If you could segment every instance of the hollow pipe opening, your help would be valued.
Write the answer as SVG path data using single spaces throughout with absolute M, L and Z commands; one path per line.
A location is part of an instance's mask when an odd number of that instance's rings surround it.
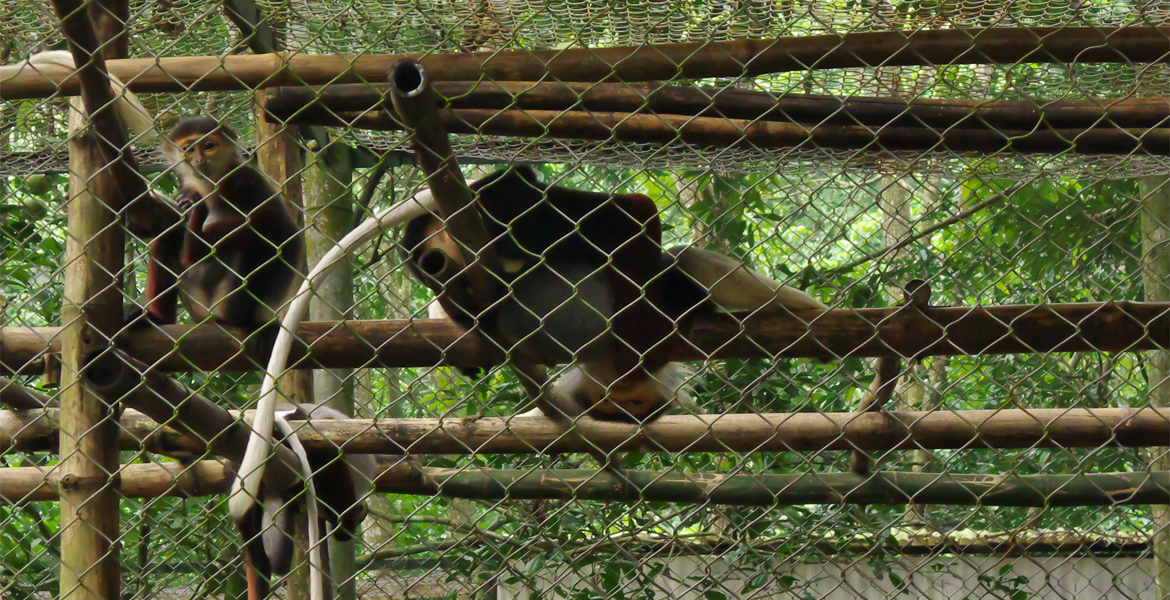
M 394 66 L 390 73 L 390 79 L 396 92 L 404 97 L 413 97 L 423 92 L 428 83 L 426 71 L 422 64 L 413 59 L 403 59 Z

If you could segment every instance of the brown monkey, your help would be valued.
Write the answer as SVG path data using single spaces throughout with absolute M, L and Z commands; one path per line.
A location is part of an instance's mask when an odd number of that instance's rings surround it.
M 259 171 L 244 163 L 234 131 L 210 118 L 199 116 L 180 119 L 163 143 L 163 151 L 172 164 L 182 186 L 176 200 L 181 209 L 191 211 L 184 227 L 174 227 L 152 242 L 146 292 L 146 315 L 153 323 L 165 324 L 176 322 L 176 291 L 181 292 L 185 307 L 197 323 L 210 318 L 223 325 L 258 330 L 270 325 L 294 291 L 293 283 L 303 271 L 303 238 L 282 197 Z

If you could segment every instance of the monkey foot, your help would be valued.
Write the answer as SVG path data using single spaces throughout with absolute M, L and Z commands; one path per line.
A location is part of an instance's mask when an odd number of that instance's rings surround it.
M 152 313 L 135 304 L 124 307 L 124 318 L 123 323 L 126 328 L 134 328 L 141 327 L 147 324 L 161 325 L 170 324 Z

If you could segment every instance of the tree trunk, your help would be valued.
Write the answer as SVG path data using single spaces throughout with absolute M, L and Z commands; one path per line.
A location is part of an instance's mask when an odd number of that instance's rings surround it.
M 353 219 L 353 200 L 352 191 L 353 169 L 350 150 L 343 142 L 331 143 L 317 153 L 309 155 L 305 172 L 305 205 L 312 222 L 306 233 L 306 245 L 309 265 L 315 265 L 343 237 L 351 230 Z M 335 321 L 353 319 L 354 279 L 352 258 L 347 258 L 315 289 L 309 312 L 310 320 Z M 316 401 L 351 416 L 355 415 L 353 369 L 315 370 L 313 386 Z M 330 539 L 328 543 L 330 563 L 329 570 L 339 600 L 353 600 L 356 595 L 354 575 L 356 570 L 354 541 L 346 542 Z
M 1143 277 L 1146 301 L 1170 300 L 1170 176 L 1161 175 L 1144 178 L 1138 181 L 1142 200 Z M 1170 598 L 1170 506 L 1159 505 L 1153 507 L 1154 529 L 1151 543 L 1157 598 L 1163 600 Z M 1148 402 L 1150 406 L 1170 407 L 1170 351 L 1154 351 L 1147 354 Z M 1150 449 L 1151 469 L 1170 469 L 1170 448 L 1160 447 Z

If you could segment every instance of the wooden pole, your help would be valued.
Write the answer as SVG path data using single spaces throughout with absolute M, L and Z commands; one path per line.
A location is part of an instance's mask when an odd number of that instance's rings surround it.
M 950 128 L 1007 130 L 1112 128 L 1150 129 L 1164 126 L 1170 115 L 1170 105 L 1162 98 L 1125 98 L 1101 100 L 1060 99 L 1056 100 L 980 101 L 945 99 L 904 99 L 868 97 L 841 98 L 824 95 L 782 94 L 727 88 L 630 83 L 600 84 L 563 82 L 460 82 L 442 81 L 433 83 L 442 107 L 458 110 L 479 109 L 565 111 L 660 114 L 827 125 L 863 125 L 871 127 L 928 128 L 943 130 Z M 393 111 L 387 84 L 344 84 L 319 87 L 269 87 L 265 106 L 269 117 L 281 120 L 320 119 L 323 114 Z
M 262 173 L 269 178 L 283 194 L 288 210 L 300 227 L 304 228 L 304 203 L 301 174 L 303 167 L 298 140 L 300 130 L 295 126 L 269 123 L 258 117 L 264 112 L 259 103 L 264 99 L 257 97 L 257 120 L 256 127 L 257 145 L 255 151 L 256 161 Z M 287 402 L 302 403 L 314 403 L 312 372 L 300 371 L 287 374 L 277 382 L 277 391 Z M 253 356 L 250 361 L 256 369 L 263 370 L 267 363 L 267 356 Z M 298 268 L 303 274 L 307 265 L 307 256 L 302 256 Z M 300 283 L 299 278 L 293 285 L 294 291 Z
M 31 390 L 5 377 L 0 377 L 0 404 L 18 410 L 42 409 L 56 406 L 56 401 L 42 393 Z
M 751 76 L 817 69 L 935 65 L 1044 63 L 1165 63 L 1170 57 L 1167 32 L 1159 27 L 1042 27 L 874 32 L 707 43 L 668 44 L 610 48 L 435 54 L 418 57 L 436 81 L 525 81 L 628 82 Z M 249 90 L 276 86 L 387 82 L 390 69 L 403 55 L 320 56 L 292 54 L 285 56 L 276 55 L 131 59 L 114 63 L 111 70 L 135 92 L 171 92 Z M 40 69 L 12 66 L 0 68 L 0 99 L 24 99 L 77 94 L 77 85 L 65 69 Z
M 78 378 L 88 353 L 106 344 L 122 327 L 122 295 L 115 274 L 122 272 L 124 257 L 124 233 L 118 218 L 119 211 L 146 192 L 127 144 L 126 132 L 113 107 L 114 97 L 104 62 L 126 48 L 123 32 L 128 6 L 125 0 L 86 2 L 78 0 L 54 0 L 53 5 L 76 66 L 87 126 L 69 133 L 70 174 L 64 277 L 61 394 L 58 479 L 56 483 L 61 497 L 61 552 L 60 599 L 65 600 L 106 600 L 120 597 L 119 539 L 118 448 L 118 415 L 113 406 L 90 394 L 81 386 Z
M 775 315 L 714 314 L 699 318 L 671 358 L 682 361 L 711 359 L 875 357 L 893 351 L 904 357 L 1059 352 L 1138 351 L 1170 348 L 1170 303 L 1109 302 L 1035 305 L 928 307 L 919 312 L 898 313 L 896 308 L 842 309 L 798 312 L 795 316 Z M 297 335 L 307 347 L 294 347 L 289 363 L 300 369 L 322 368 L 461 366 L 489 366 L 501 363 L 503 356 L 447 320 L 371 321 L 302 324 Z M 217 325 L 172 325 L 119 337 L 118 346 L 134 357 L 167 372 L 257 370 L 254 342 L 240 346 L 241 334 L 227 334 Z M 0 328 L 4 341 L 3 367 L 35 375 L 40 355 L 57 351 L 58 328 L 10 328 Z
M 705 452 L 764 452 L 934 449 L 1151 447 L 1170 444 L 1170 408 L 1112 408 L 1104 409 L 1055 409 L 892 412 L 879 414 L 833 413 L 796 413 L 668 415 L 640 429 L 630 424 L 578 421 L 578 437 L 566 438 L 560 425 L 541 417 L 462 419 L 397 419 L 316 421 L 299 429 L 299 437 L 309 452 L 335 452 L 338 447 L 353 453 L 400 454 L 409 447 L 411 454 L 513 454 L 586 452 L 592 450 L 684 453 Z M 194 423 L 194 430 L 161 426 L 139 411 L 127 411 L 121 418 L 119 445 L 122 450 L 146 450 L 171 456 L 199 456 L 207 452 L 205 440 L 220 440 L 214 452 L 232 458 L 241 450 L 237 428 L 246 430 L 235 411 L 225 411 L 187 390 L 171 391 L 176 383 L 159 384 L 161 375 L 150 373 L 147 387 L 166 401 L 146 398 L 144 402 L 163 402 L 150 412 L 166 422 Z M 53 451 L 59 411 L 52 410 L 0 411 L 0 451 Z M 136 391 L 126 403 L 146 408 Z M 172 402 L 185 399 L 191 404 L 171 408 Z M 249 423 L 251 410 L 242 416 Z
M 440 114 L 443 124 L 450 133 L 562 139 L 613 141 L 669 145 L 683 143 L 694 146 L 729 148 L 781 148 L 803 146 L 842 150 L 916 151 L 1052 153 L 1125 154 L 1140 152 L 1163 155 L 1170 152 L 1170 129 L 1163 127 L 1150 129 L 1092 128 L 1028 130 L 977 128 L 881 127 L 792 123 L 664 114 L 539 110 L 459 109 Z M 314 111 L 289 119 L 293 123 L 377 130 L 398 130 L 403 128 L 395 118 L 382 112 L 340 113 Z
M 1077 475 L 1020 475 L 878 472 L 864 477 L 851 473 L 815 473 L 791 475 L 759 474 L 737 475 L 636 471 L 623 471 L 628 483 L 622 486 L 612 472 L 587 470 L 531 470 L 419 468 L 401 462 L 384 465 L 376 480 L 376 490 L 383 493 L 425 495 L 484 500 L 523 499 L 581 500 L 753 506 L 788 506 L 809 504 L 904 505 L 911 502 L 967 506 L 1059 507 L 1064 506 L 1131 506 L 1170 503 L 1170 475 L 1167 471 L 1081 474 Z M 189 495 L 208 495 L 226 490 L 226 475 L 218 463 L 199 462 L 189 483 L 175 485 L 175 476 L 182 467 L 166 465 L 125 465 L 119 492 L 125 497 L 157 497 L 185 492 Z M 56 473 L 47 467 L 0 468 L 0 498 L 12 502 L 55 500 L 51 484 L 56 482 Z

